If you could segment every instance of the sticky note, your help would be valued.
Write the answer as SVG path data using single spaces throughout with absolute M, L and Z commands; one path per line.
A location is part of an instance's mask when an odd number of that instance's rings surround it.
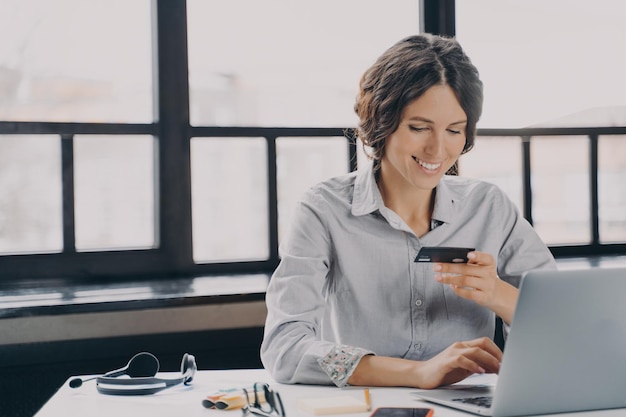
M 310 398 L 302 398 L 297 400 L 297 406 L 300 411 L 315 415 L 322 415 L 339 414 L 364 412 L 368 410 L 368 406 L 364 401 L 351 396 L 334 396 L 330 397 Z

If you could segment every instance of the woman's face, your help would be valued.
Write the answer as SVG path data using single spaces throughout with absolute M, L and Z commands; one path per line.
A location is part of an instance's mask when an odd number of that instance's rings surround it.
M 397 130 L 387 138 L 381 164 L 381 177 L 387 186 L 392 182 L 403 188 L 407 186 L 423 190 L 434 190 L 441 178 L 456 161 L 465 146 L 467 118 L 453 90 L 448 85 L 435 85 L 427 90 L 422 96 L 407 105 L 404 110 Z

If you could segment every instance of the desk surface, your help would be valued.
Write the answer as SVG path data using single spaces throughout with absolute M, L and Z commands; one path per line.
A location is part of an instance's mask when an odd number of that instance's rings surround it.
M 238 410 L 223 411 L 206 409 L 200 404 L 207 394 L 222 388 L 248 386 L 255 382 L 267 382 L 282 395 L 287 417 L 308 416 L 297 410 L 296 402 L 299 398 L 326 397 L 336 395 L 353 395 L 358 399 L 363 399 L 363 389 L 358 387 L 341 388 L 325 386 L 293 385 L 284 385 L 275 383 L 264 369 L 252 370 L 204 371 L 197 372 L 192 384 L 187 387 L 180 385 L 153 395 L 141 396 L 112 396 L 99 394 L 96 389 L 95 381 L 85 382 L 82 387 L 75 389 L 70 388 L 67 381 L 34 417 L 59 417 L 88 416 L 92 417 L 131 416 L 146 416 L 155 417 L 166 416 L 241 417 L 242 413 Z M 435 409 L 435 417 L 468 417 L 473 415 L 467 413 L 427 403 L 417 399 L 411 394 L 416 389 L 408 388 L 370 388 L 372 408 L 387 406 L 431 407 Z M 570 413 L 554 415 L 560 417 L 617 417 L 626 415 L 625 409 Z M 371 413 L 353 413 L 350 417 L 367 417 Z M 174 378 L 177 373 L 162 373 L 158 376 Z

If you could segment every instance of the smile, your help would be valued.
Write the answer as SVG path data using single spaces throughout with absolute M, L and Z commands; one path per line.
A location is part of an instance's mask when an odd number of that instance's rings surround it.
M 419 165 L 428 170 L 432 170 L 433 171 L 438 169 L 441 167 L 441 163 L 428 163 L 420 160 L 415 157 L 412 158 L 419 164 Z

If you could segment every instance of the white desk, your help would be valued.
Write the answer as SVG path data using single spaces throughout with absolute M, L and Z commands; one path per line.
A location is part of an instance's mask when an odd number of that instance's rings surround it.
M 60 417 L 86 416 L 93 417 L 142 416 L 156 417 L 175 416 L 192 417 L 196 416 L 211 417 L 241 417 L 241 410 L 212 410 L 204 408 L 201 403 L 206 395 L 221 388 L 248 386 L 255 382 L 267 382 L 281 395 L 286 411 L 287 417 L 304 417 L 308 415 L 298 411 L 296 407 L 296 399 L 310 397 L 325 397 L 335 395 L 353 395 L 358 399 L 363 399 L 363 389 L 356 387 L 339 388 L 326 386 L 284 385 L 275 383 L 265 370 L 231 370 L 227 371 L 197 371 L 192 384 L 187 387 L 180 385 L 153 395 L 143 396 L 116 396 L 104 395 L 97 392 L 95 381 L 85 382 L 82 387 L 75 389 L 70 388 L 67 381 L 34 417 Z M 469 417 L 473 415 L 420 401 L 410 394 L 416 389 L 406 388 L 370 388 L 373 409 L 384 406 L 430 407 L 435 409 L 435 417 Z M 554 415 L 560 417 L 626 417 L 626 409 L 586 412 L 561 414 Z M 178 373 L 160 373 L 159 376 L 174 378 Z M 350 417 L 367 417 L 371 413 L 354 413 Z

